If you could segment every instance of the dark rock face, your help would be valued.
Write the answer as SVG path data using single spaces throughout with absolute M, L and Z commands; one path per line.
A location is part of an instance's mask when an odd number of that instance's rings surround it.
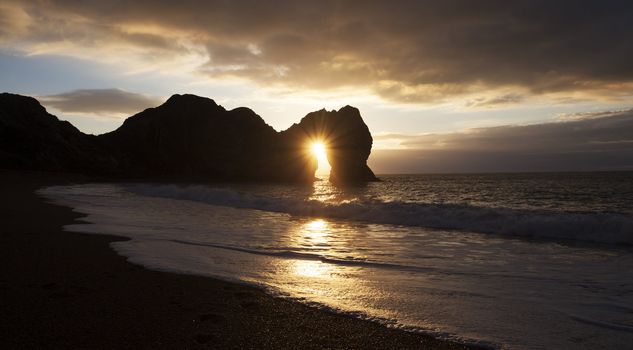
M 277 133 L 256 114 L 248 108 L 239 108 L 229 111 L 216 104 L 213 100 L 191 95 L 174 95 L 161 106 L 148 109 L 127 119 L 121 127 L 112 132 L 98 137 L 110 147 L 120 161 L 119 172 L 128 176 L 151 177 L 206 178 L 216 180 L 251 180 L 270 179 L 267 173 L 269 166 L 266 162 L 266 158 Z
M 332 168 L 331 180 L 341 182 L 373 181 L 377 179 L 366 164 L 372 145 L 372 138 L 357 109 L 347 106 L 338 111 L 328 112 L 324 110 L 311 113 L 287 130 L 278 133 L 249 108 L 239 108 L 228 111 L 210 99 L 191 95 L 174 95 L 161 106 L 148 109 L 129 118 L 115 131 L 98 136 L 83 134 L 69 123 L 60 121 L 49 113 L 33 98 L 3 93 L 0 97 L 0 167 L 9 168 L 81 172 L 100 175 L 125 177 L 239 181 L 313 181 L 317 165 L 316 160 L 308 151 L 309 139 L 321 139 L 328 145 L 328 158 Z
M 0 167 L 14 169 L 61 171 L 93 173 L 103 173 L 114 166 L 115 161 L 96 141 L 96 136 L 83 134 L 68 122 L 59 120 L 54 116 L 48 113 L 34 98 L 12 94 L 2 93 L 0 97 Z

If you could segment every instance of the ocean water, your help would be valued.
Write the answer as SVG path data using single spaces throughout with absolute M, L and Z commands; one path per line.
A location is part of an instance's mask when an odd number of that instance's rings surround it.
M 67 226 L 67 230 L 88 233 L 103 233 L 130 237 L 129 241 L 112 243 L 113 248 L 132 262 L 153 269 L 208 276 L 260 286 L 272 294 L 412 331 L 427 333 L 437 337 L 503 349 L 629 349 L 633 347 L 633 172 L 603 173 L 509 174 L 471 175 L 401 175 L 381 176 L 384 181 L 356 187 L 336 187 L 321 179 L 312 185 L 109 183 L 56 186 L 40 190 L 40 194 L 87 215 L 81 222 Z

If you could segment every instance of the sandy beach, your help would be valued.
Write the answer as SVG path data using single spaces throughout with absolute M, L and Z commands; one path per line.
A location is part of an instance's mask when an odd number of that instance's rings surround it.
M 207 348 L 246 348 L 269 349 L 277 348 L 352 349 L 381 348 L 404 349 L 463 349 L 463 346 L 393 329 L 370 322 L 330 313 L 285 300 L 272 297 L 257 289 L 207 278 L 150 271 L 130 263 L 110 249 L 108 244 L 122 238 L 64 232 L 61 227 L 81 218 L 68 208 L 47 203 L 35 194 L 34 190 L 48 185 L 88 181 L 80 176 L 43 173 L 22 173 L 5 171 L 0 174 L 2 190 L 0 262 L 0 347 L 4 349 L 67 348 L 99 349 L 144 348 L 186 349 Z

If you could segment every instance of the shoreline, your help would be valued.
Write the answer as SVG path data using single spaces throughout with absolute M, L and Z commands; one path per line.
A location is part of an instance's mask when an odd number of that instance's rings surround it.
M 48 348 L 179 348 L 248 348 L 267 349 L 290 348 L 331 348 L 468 349 L 472 347 L 384 326 L 373 322 L 314 308 L 294 301 L 274 297 L 255 287 L 204 277 L 149 270 L 129 262 L 110 247 L 109 243 L 128 239 L 123 237 L 65 232 L 61 227 L 83 217 L 70 208 L 50 203 L 34 192 L 41 187 L 76 182 L 89 182 L 90 178 L 70 174 L 0 171 L 3 200 L 0 216 L 2 223 L 0 239 L 0 301 L 0 345 L 3 349 Z

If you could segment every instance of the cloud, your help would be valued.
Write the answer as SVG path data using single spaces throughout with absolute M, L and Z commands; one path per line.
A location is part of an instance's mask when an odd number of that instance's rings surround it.
M 518 126 L 503 126 L 473 129 L 463 132 L 421 135 L 391 134 L 376 135 L 375 142 L 380 142 L 398 140 L 401 150 L 374 150 L 370 159 L 370 164 L 378 172 L 487 172 L 532 171 L 599 170 L 633 170 L 633 110 L 618 112 L 602 113 L 606 116 L 563 122 Z
M 30 22 L 29 15 L 21 8 L 16 4 L 6 2 L 8 3 L 0 3 L 0 43 L 17 35 L 22 35 L 27 31 L 26 24 Z
M 465 106 L 468 108 L 477 108 L 482 107 L 489 108 L 508 105 L 520 103 L 524 100 L 524 96 L 516 93 L 511 93 L 492 97 L 481 97 L 468 101 Z
M 100 58 L 121 55 L 122 60 L 138 66 L 171 63 L 170 67 L 181 67 L 183 62 L 205 62 L 189 68 L 213 78 L 236 78 L 252 80 L 264 86 L 278 85 L 302 89 L 329 90 L 344 87 L 362 87 L 385 99 L 409 103 L 436 103 L 463 97 L 474 108 L 487 108 L 493 105 L 520 103 L 525 95 L 555 96 L 559 100 L 630 98 L 633 93 L 633 40 L 633 3 L 614 0 L 588 2 L 566 1 L 481 1 L 459 0 L 437 1 L 327 1 L 309 2 L 285 0 L 269 1 L 208 1 L 184 0 L 175 5 L 170 1 L 93 1 L 7 2 L 19 17 L 1 17 L 0 22 L 11 27 L 1 33 L 11 44 L 28 52 L 56 52 Z
M 599 118 L 616 115 L 628 112 L 629 110 L 623 109 L 625 110 L 601 111 L 575 112 L 571 113 L 561 113 L 557 114 L 557 119 L 564 121 L 569 121 L 589 119 Z
M 86 114 L 112 116 L 131 115 L 147 108 L 159 105 L 162 101 L 161 99 L 118 89 L 82 89 L 59 94 L 43 96 L 38 97 L 42 104 L 46 106 L 52 107 L 65 113 L 76 114 Z

